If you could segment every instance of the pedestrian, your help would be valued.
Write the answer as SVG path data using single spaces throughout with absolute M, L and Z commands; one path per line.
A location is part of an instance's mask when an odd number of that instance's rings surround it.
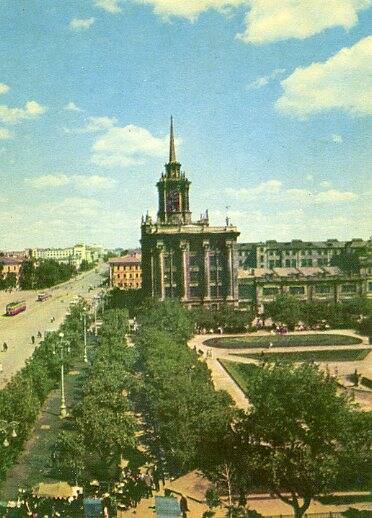
M 3 352 L 7 352 L 8 348 L 8 346 L 6 342 L 4 342 L 3 345 L 2 350 Z
M 33 335 L 32 334 L 31 339 L 32 344 L 35 344 L 35 336 Z
M 182 515 L 183 518 L 187 518 L 187 514 L 189 511 L 187 498 L 183 495 L 181 495 L 180 502 L 179 501 L 180 508 Z
M 38 339 L 39 338 L 42 338 L 42 334 L 40 330 L 39 330 L 37 334 Z

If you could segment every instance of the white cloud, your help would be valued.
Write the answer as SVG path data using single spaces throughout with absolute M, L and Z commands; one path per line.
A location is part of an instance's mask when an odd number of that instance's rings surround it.
M 285 188 L 280 180 L 269 180 L 253 187 L 236 189 L 232 188 L 225 189 L 226 194 L 238 200 L 251 201 L 260 200 L 279 203 L 281 202 L 292 203 L 297 203 L 316 204 L 353 201 L 359 198 L 356 193 L 347 191 L 339 191 L 335 189 L 331 189 L 331 184 L 328 182 L 322 182 L 321 187 L 329 190 L 319 192 L 298 188 Z
M 69 27 L 73 30 L 86 30 L 90 28 L 93 24 L 95 22 L 95 18 L 91 17 L 89 18 L 82 19 L 74 18 L 70 21 Z
M 68 111 L 79 112 L 85 111 L 79 107 L 72 101 L 71 101 L 64 106 L 64 110 Z
M 167 136 L 160 138 L 154 136 L 146 129 L 133 125 L 129 125 L 124 127 L 115 127 L 111 128 L 102 136 L 97 139 L 92 148 L 93 154 L 92 161 L 97 164 L 105 166 L 132 165 L 143 163 L 144 159 L 149 157 L 166 156 L 168 147 L 169 137 Z
M 141 5 L 151 5 L 155 13 L 165 19 L 171 16 L 183 17 L 190 20 L 194 20 L 202 13 L 210 9 L 216 10 L 223 13 L 229 13 L 233 8 L 242 7 L 246 9 L 245 30 L 236 36 L 243 41 L 252 44 L 262 44 L 292 38 L 305 39 L 330 28 L 340 26 L 348 30 L 357 23 L 359 11 L 367 8 L 372 4 L 372 0 L 234 0 L 126 0 Z M 101 8 L 110 13 L 119 13 L 124 0 L 94 0 L 94 5 Z
M 358 11 L 368 8 L 372 4 L 372 0 L 274 0 L 247 0 L 251 8 L 246 16 L 246 30 L 237 36 L 246 43 L 261 44 L 292 38 L 305 39 L 332 27 L 340 26 L 347 30 L 354 26 L 358 20 Z
M 11 88 L 7 85 L 3 83 L 0 83 L 0 94 L 6 94 L 10 89 Z
M 361 40 L 351 47 L 342 49 L 336 54 L 323 63 L 314 63 L 304 68 L 298 68 L 287 78 L 280 82 L 284 90 L 282 95 L 277 101 L 276 106 L 278 110 L 285 114 L 301 118 L 316 113 L 332 109 L 340 109 L 352 115 L 359 116 L 366 116 L 372 114 L 372 35 Z
M 72 128 L 66 128 L 63 130 L 67 133 L 72 134 L 95 133 L 102 132 L 100 131 L 105 131 L 115 126 L 118 120 L 114 117 L 110 118 L 111 117 L 102 116 L 104 117 L 88 117 L 86 125 L 80 128 L 70 129 Z
M 331 141 L 335 143 L 343 143 L 343 139 L 342 135 L 338 134 L 332 134 L 331 137 Z
M 273 80 L 285 72 L 285 69 L 281 68 L 282 69 L 276 69 L 271 72 L 271 74 L 264 76 L 259 77 L 255 80 L 249 84 L 247 88 L 250 90 L 253 90 L 258 89 L 265 86 L 272 80 Z
M 95 6 L 100 8 L 110 13 L 117 13 L 121 11 L 119 4 L 122 0 L 94 0 L 94 2 Z
M 11 132 L 6 128 L 0 128 L 0 140 L 6 140 L 10 139 L 14 137 L 13 133 Z
M 96 190 L 103 190 L 110 189 L 114 187 L 116 183 L 114 179 L 108 177 L 97 175 L 77 175 L 73 177 L 73 182 L 77 188 L 83 189 Z
M 0 121 L 11 124 L 16 124 L 21 121 L 27 119 L 35 118 L 42 114 L 46 112 L 47 108 L 41 105 L 35 101 L 30 101 L 26 103 L 24 108 L 11 108 L 5 105 L 0 105 Z
M 26 179 L 25 182 L 28 186 L 39 189 L 57 188 L 67 186 L 71 186 L 81 190 L 104 190 L 113 188 L 116 182 L 111 178 L 98 175 L 68 175 L 61 173 L 62 174 L 45 175 L 33 178 Z

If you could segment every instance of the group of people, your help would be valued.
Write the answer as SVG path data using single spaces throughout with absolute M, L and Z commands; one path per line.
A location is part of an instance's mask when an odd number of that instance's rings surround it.
M 134 471 L 127 468 L 123 470 L 121 475 L 120 486 L 122 489 L 122 494 L 120 495 L 121 505 L 124 509 L 136 508 L 142 498 L 151 498 L 154 491 L 158 492 L 160 489 L 160 484 L 165 484 L 164 472 L 160 467 L 156 466 L 147 469 L 145 473 L 138 470 Z

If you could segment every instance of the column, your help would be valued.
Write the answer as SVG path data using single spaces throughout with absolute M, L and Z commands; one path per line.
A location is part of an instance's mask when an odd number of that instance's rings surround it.
M 188 290 L 188 243 L 184 241 L 183 240 L 180 244 L 181 256 L 181 265 L 182 269 L 181 270 L 182 292 L 181 300 L 183 301 L 187 301 L 189 297 Z
M 163 301 L 165 300 L 165 295 L 164 274 L 164 248 L 162 244 L 158 244 L 157 247 L 159 255 L 158 254 L 159 266 L 159 278 L 160 296 L 160 300 Z
M 155 295 L 155 285 L 154 287 L 155 279 L 154 258 L 154 250 L 151 250 L 150 261 L 150 270 L 151 280 L 150 278 L 151 286 L 151 293 L 152 299 Z
M 227 295 L 226 299 L 229 300 L 234 300 L 234 278 L 233 253 L 232 242 L 228 241 L 226 242 L 227 268 Z
M 203 241 L 204 259 L 204 297 L 204 301 L 210 301 L 211 297 L 210 282 L 210 246 L 209 241 Z M 217 280 L 217 275 L 216 278 Z

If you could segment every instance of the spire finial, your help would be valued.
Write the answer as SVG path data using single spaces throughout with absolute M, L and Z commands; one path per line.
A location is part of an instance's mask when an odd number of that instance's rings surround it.
M 174 136 L 173 121 L 173 116 L 171 116 L 170 135 L 170 146 L 169 163 L 175 163 L 177 162 L 175 148 Z

